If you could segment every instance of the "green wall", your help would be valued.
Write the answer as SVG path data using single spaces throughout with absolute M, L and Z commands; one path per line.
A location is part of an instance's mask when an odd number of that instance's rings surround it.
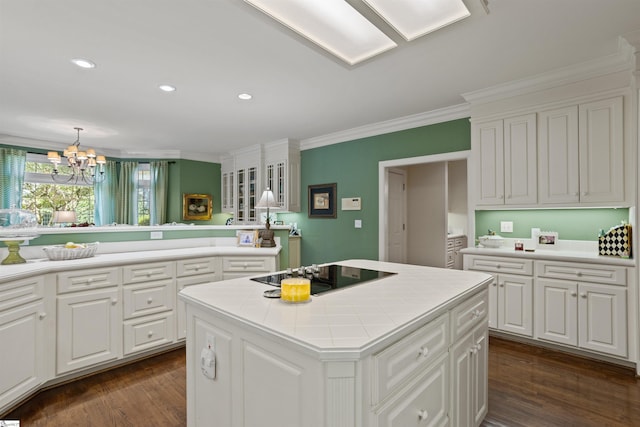
M 169 173 L 168 206 L 167 218 L 169 222 L 184 222 L 193 223 L 197 225 L 219 225 L 224 224 L 226 216 L 220 215 L 221 207 L 221 197 L 220 193 L 221 185 L 221 164 L 190 160 L 178 160 L 170 164 Z M 182 217 L 183 211 L 182 201 L 184 193 L 191 194 L 211 194 L 213 197 L 213 215 L 211 220 L 195 220 L 183 221 Z
M 302 231 L 302 255 L 301 262 L 305 265 L 355 258 L 378 259 L 378 163 L 382 161 L 459 151 L 470 150 L 470 124 L 468 118 L 401 131 L 301 151 L 301 186 L 302 208 L 300 214 L 279 214 L 278 218 L 288 223 L 296 222 Z M 322 184 L 337 183 L 337 218 L 308 218 L 307 193 L 308 185 Z M 362 197 L 362 211 L 340 211 L 340 200 L 347 197 Z M 362 229 L 354 228 L 354 219 L 362 219 Z
M 564 209 L 542 210 L 513 210 L 475 211 L 476 237 L 487 234 L 488 228 L 507 238 L 529 238 L 531 234 L 531 228 L 539 228 L 543 231 L 557 231 L 559 239 L 572 240 L 596 241 L 600 229 L 608 230 L 612 226 L 619 225 L 622 221 L 629 222 L 629 208 L 601 208 L 597 209 Z M 513 233 L 500 233 L 500 221 L 513 221 Z

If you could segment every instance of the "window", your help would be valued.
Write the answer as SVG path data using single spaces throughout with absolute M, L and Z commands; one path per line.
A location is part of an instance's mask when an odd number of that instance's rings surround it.
M 35 213 L 39 224 L 44 226 L 51 225 L 53 212 L 59 210 L 67 210 L 76 211 L 77 223 L 93 223 L 94 213 L 94 191 L 93 186 L 79 183 L 65 184 L 54 182 L 51 176 L 53 166 L 44 155 L 28 153 L 25 169 L 25 176 L 22 194 L 22 209 L 28 210 Z
M 51 176 L 53 166 L 44 155 L 28 153 L 26 163 L 22 199 L 22 208 L 35 213 L 39 224 L 43 226 L 52 225 L 53 212 L 60 210 L 68 210 L 75 211 L 78 223 L 94 224 L 94 209 L 95 199 L 93 186 L 85 183 L 72 183 L 68 184 L 55 182 Z M 137 167 L 137 225 L 150 225 L 150 163 L 139 163 Z M 64 174 L 64 168 L 60 168 L 59 174 Z

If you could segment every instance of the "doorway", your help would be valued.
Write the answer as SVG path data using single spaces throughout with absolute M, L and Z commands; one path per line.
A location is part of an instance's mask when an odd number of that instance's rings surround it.
M 457 152 L 379 162 L 379 260 L 443 267 L 446 265 L 446 254 L 447 236 L 453 229 L 456 234 L 470 229 L 466 206 L 468 181 L 466 171 L 470 151 Z M 450 185 L 462 186 L 465 191 L 450 191 Z

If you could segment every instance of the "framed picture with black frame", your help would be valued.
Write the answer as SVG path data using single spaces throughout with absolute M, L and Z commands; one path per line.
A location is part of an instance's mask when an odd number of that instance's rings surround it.
M 330 183 L 332 184 L 308 185 L 308 214 L 309 218 L 336 218 L 337 214 L 336 203 L 337 183 Z

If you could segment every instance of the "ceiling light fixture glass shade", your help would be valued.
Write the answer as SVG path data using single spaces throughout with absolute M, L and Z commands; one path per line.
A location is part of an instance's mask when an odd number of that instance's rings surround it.
M 399 33 L 405 40 L 410 41 L 470 16 L 469 11 L 462 0 L 361 0 L 366 4 Z
M 95 150 L 91 149 L 84 150 L 80 150 L 80 145 L 79 138 L 82 128 L 74 127 L 77 132 L 77 137 L 76 141 L 64 150 L 63 155 L 66 159 L 65 169 L 61 170 L 59 166 L 62 162 L 62 158 L 57 151 L 48 151 L 48 159 L 54 166 L 51 176 L 54 181 L 60 183 L 70 183 L 84 185 L 91 185 L 96 182 L 102 182 L 105 178 L 104 166 L 106 162 L 105 156 L 96 154 Z
M 90 69 L 96 68 L 96 64 L 92 61 L 80 58 L 76 58 L 71 60 L 72 63 L 81 68 Z
M 351 65 L 361 62 L 397 46 L 397 44 L 358 12 L 344 0 L 323 0 L 319 1 L 303 0 L 244 0 L 263 12 Z
M 167 84 L 163 84 L 159 86 L 159 89 L 165 92 L 172 92 L 176 91 L 176 87 Z

